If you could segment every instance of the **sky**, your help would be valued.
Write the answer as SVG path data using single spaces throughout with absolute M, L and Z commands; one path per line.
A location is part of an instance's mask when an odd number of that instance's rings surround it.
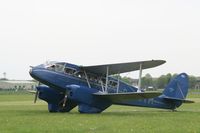
M 168 61 L 163 65 L 152 69 L 144 70 L 143 74 L 148 73 L 155 77 L 168 73 L 178 73 L 185 72 L 191 75 L 200 76 L 200 0 L 169 0 L 165 1 L 157 0 L 75 0 L 35 0 L 31 1 L 23 0 L 7 0 L 5 1 L 0 1 L 0 77 L 3 77 L 3 73 L 6 72 L 9 79 L 31 79 L 29 72 L 30 66 L 34 66 L 43 63 L 48 60 L 69 62 L 75 64 L 87 66 L 92 65 L 107 64 L 125 62 L 131 62 L 144 60 L 159 59 Z M 139 76 L 137 71 L 128 75 L 131 76 Z

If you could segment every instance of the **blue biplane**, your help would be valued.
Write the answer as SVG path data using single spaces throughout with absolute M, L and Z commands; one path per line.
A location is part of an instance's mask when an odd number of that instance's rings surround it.
M 168 109 L 174 110 L 178 107 L 185 102 L 192 102 L 185 99 L 188 92 L 188 78 L 187 74 L 183 73 L 180 74 L 172 80 L 170 82 L 166 87 L 162 93 L 156 92 L 148 92 L 142 91 L 141 86 L 141 82 L 142 70 L 145 69 L 155 67 L 165 63 L 165 61 L 161 60 L 151 60 L 149 61 L 132 62 L 128 63 L 112 64 L 92 66 L 79 66 L 72 64 L 64 62 L 50 62 L 36 66 L 31 68 L 30 73 L 31 76 L 38 81 L 43 84 L 36 87 L 35 97 L 34 101 L 35 103 L 38 97 L 48 103 L 48 108 L 49 112 L 68 112 L 77 106 L 80 113 L 100 113 L 112 105 L 120 105 L 135 106 Z M 119 80 L 119 78 L 115 78 L 111 75 L 116 75 L 127 72 L 135 71 L 140 70 L 138 87 L 135 87 L 124 82 Z

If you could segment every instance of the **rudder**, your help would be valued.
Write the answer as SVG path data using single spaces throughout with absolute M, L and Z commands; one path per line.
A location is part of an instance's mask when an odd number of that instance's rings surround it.
M 186 98 L 188 91 L 189 86 L 189 82 L 188 75 L 186 73 L 182 73 L 180 74 L 170 81 L 170 83 L 168 84 L 163 92 L 163 95 L 168 98 L 184 100 Z

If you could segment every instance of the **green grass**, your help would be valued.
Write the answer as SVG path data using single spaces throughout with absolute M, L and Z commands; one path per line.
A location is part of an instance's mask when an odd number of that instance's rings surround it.
M 76 108 L 69 113 L 49 113 L 47 109 L 47 104 L 39 100 L 36 104 L 33 104 L 34 95 L 30 94 L 23 93 L 15 94 L 16 93 L 8 94 L 0 94 L 0 133 L 52 133 L 56 132 L 57 133 L 61 132 L 66 133 L 73 133 L 71 132 L 80 133 L 125 133 L 136 132 L 141 133 L 158 132 L 181 133 L 186 132 L 195 133 L 200 132 L 200 96 L 192 94 L 188 97 L 197 102 L 193 104 L 185 104 L 179 108 L 177 112 L 172 112 L 168 110 L 155 109 L 121 106 L 113 106 L 109 108 L 104 112 L 100 114 L 79 114 Z

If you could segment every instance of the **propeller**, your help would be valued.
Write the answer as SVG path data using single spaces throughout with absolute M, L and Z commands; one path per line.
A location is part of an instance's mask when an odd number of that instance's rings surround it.
M 70 91 L 68 90 L 66 90 L 64 94 L 65 94 L 64 99 L 63 97 L 63 102 L 62 106 L 65 107 L 67 101 Z
M 36 89 L 35 98 L 34 99 L 34 103 L 36 103 L 39 93 L 38 89 Z M 39 87 L 41 83 L 39 81 L 38 85 Z
M 62 101 L 63 101 L 62 105 L 63 109 L 66 105 L 66 103 L 69 97 L 72 96 L 72 91 L 71 87 L 81 87 L 77 85 L 67 85 L 66 88 L 67 88 L 64 94 L 64 97 Z
M 67 94 L 66 92 L 63 100 L 63 105 L 61 106 L 65 107 L 67 100 Z

